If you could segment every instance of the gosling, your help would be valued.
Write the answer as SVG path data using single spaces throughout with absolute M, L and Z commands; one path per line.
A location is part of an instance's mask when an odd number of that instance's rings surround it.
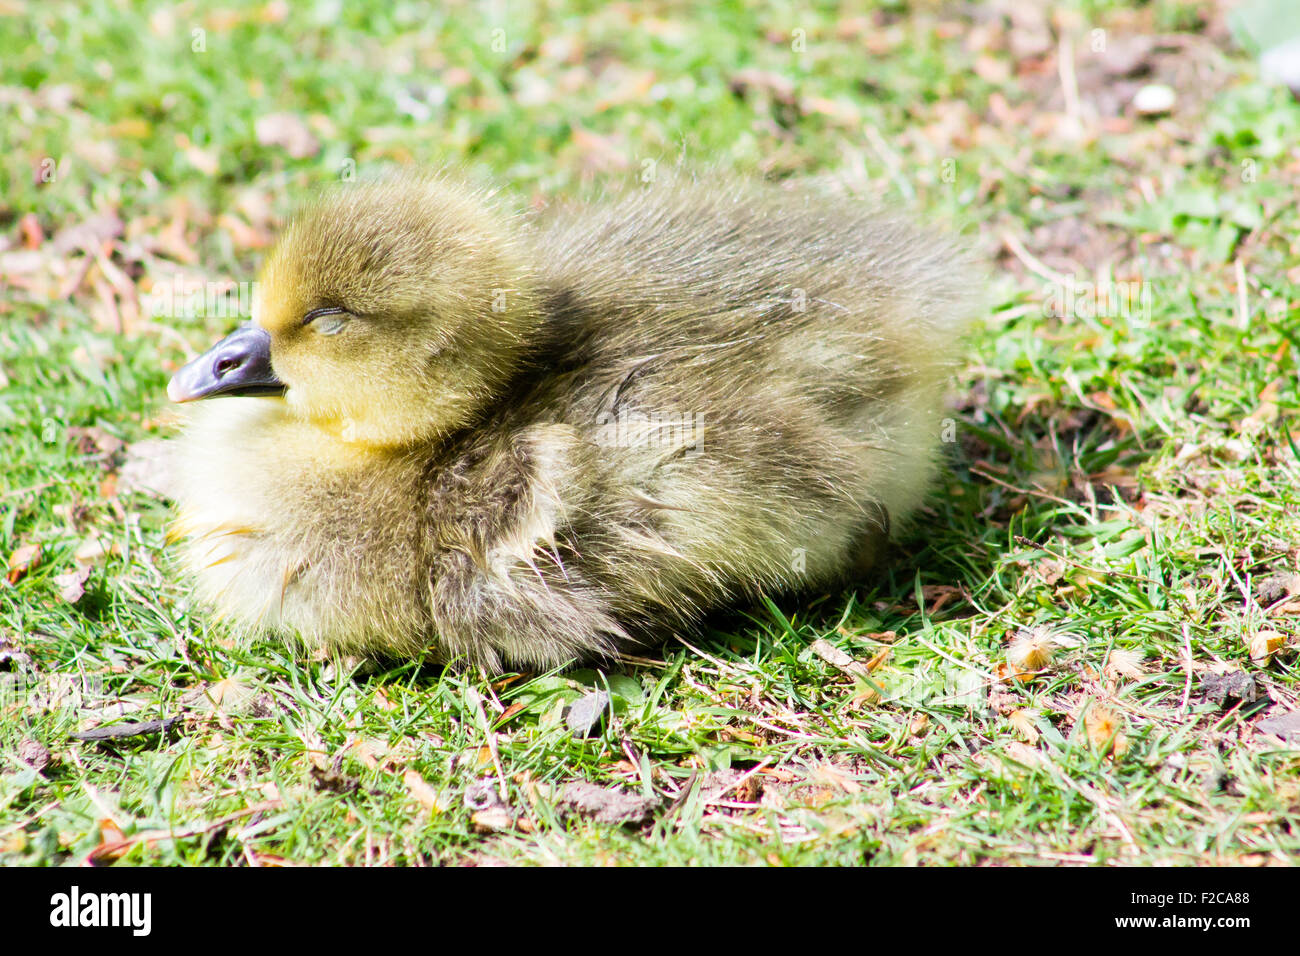
M 956 246 L 860 205 L 758 186 L 662 183 L 630 195 L 519 218 L 445 176 L 404 173 L 377 182 L 338 184 L 305 206 L 286 228 L 262 267 L 251 320 L 179 371 L 167 387 L 171 400 L 191 404 L 173 448 L 178 512 L 172 531 L 199 599 L 245 634 L 270 633 L 307 647 L 346 654 L 464 661 L 492 670 L 542 668 L 615 654 L 697 625 L 707 612 L 769 593 L 806 591 L 858 580 L 879 558 L 892 530 L 919 505 L 934 470 L 945 380 L 972 298 L 968 271 Z

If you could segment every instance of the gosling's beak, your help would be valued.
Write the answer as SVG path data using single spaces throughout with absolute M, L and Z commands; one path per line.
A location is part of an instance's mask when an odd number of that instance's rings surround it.
M 244 324 L 203 354 L 183 367 L 169 382 L 167 392 L 170 399 L 178 403 L 225 395 L 252 395 L 283 394 L 286 387 L 275 375 L 270 360 L 270 336 L 264 329 Z

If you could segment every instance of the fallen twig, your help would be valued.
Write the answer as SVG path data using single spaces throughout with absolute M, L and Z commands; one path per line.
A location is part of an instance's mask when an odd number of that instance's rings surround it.
M 91 729 L 70 734 L 71 738 L 87 742 L 101 742 L 167 732 L 179 719 L 178 715 L 162 719 L 142 722 L 125 722 Z

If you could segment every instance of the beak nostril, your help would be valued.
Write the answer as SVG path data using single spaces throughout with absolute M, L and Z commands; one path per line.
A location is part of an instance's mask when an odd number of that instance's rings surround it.
M 285 387 L 275 375 L 270 362 L 270 336 L 264 330 L 245 325 L 236 329 L 210 349 L 177 372 L 168 387 L 168 394 L 174 401 L 183 402 L 223 395 L 284 395 Z

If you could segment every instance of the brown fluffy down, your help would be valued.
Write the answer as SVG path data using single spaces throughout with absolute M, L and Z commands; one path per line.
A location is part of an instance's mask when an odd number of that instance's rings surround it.
M 769 593 L 818 588 L 857 578 L 874 562 L 891 530 L 921 502 L 940 446 L 942 391 L 963 323 L 979 298 L 957 247 L 859 203 L 766 187 L 666 180 L 624 195 L 520 218 L 446 177 L 404 173 L 369 184 L 340 184 L 306 206 L 285 231 L 260 275 L 253 320 L 271 335 L 271 362 L 288 389 L 284 397 L 228 397 L 197 402 L 173 445 L 182 561 L 203 601 L 246 633 L 268 632 L 338 652 L 462 659 L 489 668 L 535 668 L 604 655 L 695 625 L 709 610 Z M 304 323 L 306 313 L 325 306 L 345 310 L 337 321 Z

